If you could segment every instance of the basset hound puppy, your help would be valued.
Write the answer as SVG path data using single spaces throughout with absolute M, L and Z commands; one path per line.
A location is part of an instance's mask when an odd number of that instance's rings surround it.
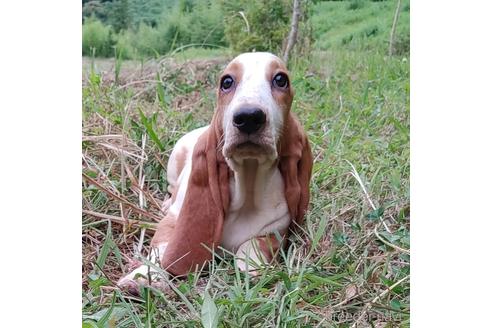
M 313 160 L 307 136 L 298 120 L 290 111 L 294 93 L 285 64 L 277 57 L 269 53 L 243 53 L 231 61 L 222 73 L 217 90 L 217 106 L 210 125 L 192 131 L 182 137 L 176 144 L 169 158 L 167 174 L 171 203 L 166 215 L 160 222 L 151 242 L 152 249 L 151 260 L 159 263 L 161 268 L 174 275 L 184 275 L 201 267 L 213 258 L 210 250 L 217 250 L 219 246 L 237 255 L 239 269 L 255 274 L 255 266 L 271 262 L 283 243 L 278 237 L 285 238 L 293 225 L 302 223 L 309 201 L 309 186 Z M 118 281 L 120 287 L 134 289 L 140 284 L 145 284 L 152 269 L 143 265 Z

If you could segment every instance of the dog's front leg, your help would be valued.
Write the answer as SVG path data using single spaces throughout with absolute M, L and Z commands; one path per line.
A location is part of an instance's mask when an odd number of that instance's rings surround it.
M 118 287 L 131 293 L 137 295 L 139 294 L 139 287 L 151 285 L 160 289 L 164 289 L 166 285 L 163 279 L 159 279 L 159 271 L 150 265 L 143 264 L 121 278 L 117 283 Z M 157 229 L 151 243 L 151 250 L 147 260 L 153 264 L 153 265 L 159 267 L 161 263 L 171 235 L 174 229 L 175 217 L 169 214 L 159 222 Z

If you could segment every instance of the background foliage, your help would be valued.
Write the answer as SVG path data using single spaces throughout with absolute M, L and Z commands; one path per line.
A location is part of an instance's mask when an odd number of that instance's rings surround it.
M 240 0 L 234 1 L 226 0 L 92 0 L 83 2 L 83 56 L 111 57 L 116 54 L 123 59 L 138 59 L 161 56 L 182 47 L 195 46 L 206 48 L 231 47 L 235 52 L 254 51 L 268 51 L 280 54 L 289 31 L 292 5 L 290 0 L 264 0 L 256 1 Z M 299 45 L 296 50 L 309 48 L 313 40 L 317 40 L 319 46 L 324 49 L 340 45 L 360 46 L 362 40 L 366 38 L 377 38 L 377 45 L 382 48 L 387 45 L 388 35 L 383 33 L 392 22 L 394 2 L 381 0 L 381 5 L 377 6 L 370 5 L 371 1 L 355 0 L 342 2 L 347 10 L 325 22 L 326 16 L 336 7 L 313 7 L 321 1 L 302 1 L 303 15 L 300 25 Z M 409 53 L 409 3 L 402 10 L 401 21 L 396 40 L 397 52 Z M 306 18 L 313 16 L 313 10 L 322 10 L 311 21 Z M 346 24 L 350 25 L 350 29 L 344 28 Z
M 127 0 L 99 1 L 87 1 L 83 5 L 83 15 L 84 33 L 91 33 L 96 30 L 103 32 L 100 28 L 101 23 L 112 32 L 109 38 L 98 38 L 106 42 L 94 42 L 89 38 L 84 38 L 83 49 L 83 55 L 92 55 L 90 49 L 95 47 L 95 55 L 101 57 L 112 56 L 105 50 L 114 46 L 123 59 L 135 59 L 159 56 L 184 45 L 196 44 L 205 47 L 221 47 L 226 45 L 222 12 L 218 1 L 212 0 L 199 1 L 193 0 L 165 0 L 161 1 L 153 0 Z

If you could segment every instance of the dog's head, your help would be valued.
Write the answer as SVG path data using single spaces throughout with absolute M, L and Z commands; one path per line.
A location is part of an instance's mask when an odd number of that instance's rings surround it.
M 285 122 L 290 110 L 294 93 L 290 81 L 289 74 L 283 62 L 277 57 L 269 53 L 259 52 L 255 53 L 244 53 L 233 59 L 228 65 L 220 76 L 217 93 L 218 103 L 218 110 L 222 115 L 221 127 L 223 132 L 223 145 L 222 152 L 226 160 L 240 163 L 247 158 L 254 158 L 261 162 L 267 160 L 273 161 L 278 157 L 280 140 Z

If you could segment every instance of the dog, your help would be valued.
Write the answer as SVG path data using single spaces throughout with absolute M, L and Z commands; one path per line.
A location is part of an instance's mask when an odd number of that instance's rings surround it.
M 206 265 L 212 258 L 212 251 L 220 247 L 237 255 L 239 269 L 256 275 L 258 266 L 270 263 L 283 245 L 289 229 L 302 222 L 308 207 L 309 199 L 309 189 L 313 160 L 307 136 L 298 120 L 291 111 L 294 92 L 287 69 L 282 60 L 269 52 L 242 53 L 232 60 L 221 74 L 217 89 L 217 105 L 210 125 L 189 132 L 177 142 L 170 156 L 167 170 L 168 190 L 171 195 L 170 204 L 166 215 L 159 223 L 151 243 L 150 261 L 157 263 L 167 272 L 176 276 L 185 275 Z M 138 290 L 138 285 L 148 284 L 149 273 L 155 272 L 150 266 L 142 265 L 118 281 L 120 288 Z

